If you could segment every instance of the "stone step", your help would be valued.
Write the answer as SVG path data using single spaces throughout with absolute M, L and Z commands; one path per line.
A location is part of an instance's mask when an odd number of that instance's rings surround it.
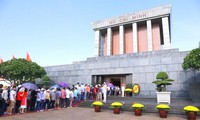
M 112 96 L 107 98 L 107 102 L 103 104 L 105 105 L 101 107 L 103 108 L 101 109 L 108 109 L 112 110 L 111 106 L 110 108 L 112 102 L 120 102 L 124 104 L 123 108 L 121 109 L 124 111 L 133 111 L 133 109 L 131 107 L 133 103 L 140 103 L 144 104 L 145 108 L 144 112 L 150 113 L 154 113 L 158 112 L 156 108 L 155 108 L 157 104 L 156 98 L 141 98 L 127 97 L 121 98 L 123 97 L 113 96 Z M 196 103 L 187 98 L 172 98 L 170 106 L 171 108 L 169 112 L 169 113 L 176 114 L 185 114 L 184 110 L 183 112 L 183 107 L 187 105 L 193 105 L 199 107 L 200 107 L 200 104 L 198 103 Z M 83 102 L 78 106 L 81 107 L 92 107 L 92 102 L 93 104 L 94 100 L 88 100 Z

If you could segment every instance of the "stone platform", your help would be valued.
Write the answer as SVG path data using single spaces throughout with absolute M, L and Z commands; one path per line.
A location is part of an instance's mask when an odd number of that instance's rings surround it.
M 122 109 L 124 111 L 133 111 L 133 109 L 131 107 L 132 104 L 135 103 L 140 103 L 144 104 L 145 108 L 145 111 L 143 112 L 150 113 L 155 113 L 158 111 L 155 108 L 157 104 L 157 102 L 156 98 L 138 97 L 137 96 L 131 97 L 126 97 L 112 96 L 108 96 L 107 99 L 107 101 L 102 108 L 103 109 L 109 109 L 111 110 L 110 106 L 112 102 L 116 102 L 117 101 L 123 103 L 124 105 Z M 171 104 L 169 105 L 171 108 L 169 112 L 169 113 L 176 114 L 185 114 L 184 110 L 183 112 L 183 107 L 187 105 L 193 105 L 198 107 L 199 109 L 200 107 L 200 103 L 194 102 L 190 99 L 186 98 L 171 98 Z M 91 104 L 92 104 L 94 100 L 88 100 L 83 102 L 78 106 L 81 107 L 92 107 Z

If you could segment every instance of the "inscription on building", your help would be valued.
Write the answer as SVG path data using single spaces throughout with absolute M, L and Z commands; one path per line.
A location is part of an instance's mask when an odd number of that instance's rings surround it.
M 95 29 L 109 26 L 116 25 L 121 23 L 130 22 L 136 21 L 141 19 L 150 18 L 156 16 L 163 15 L 161 16 L 169 14 L 171 9 L 171 5 L 164 5 L 166 6 L 158 7 L 153 9 L 145 10 L 133 13 L 120 16 L 119 16 L 109 19 L 101 21 L 97 21 L 91 24 L 93 25 L 93 29 Z

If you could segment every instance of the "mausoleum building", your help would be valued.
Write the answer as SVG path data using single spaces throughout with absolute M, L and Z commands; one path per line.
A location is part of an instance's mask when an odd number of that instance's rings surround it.
M 100 21 L 97 21 L 93 23 L 93 28 L 95 32 L 95 55 L 96 57 L 101 56 L 105 56 L 121 54 L 136 53 L 142 52 L 159 50 L 168 49 L 170 48 L 170 37 L 171 39 L 170 32 L 170 19 L 171 5 L 167 5 L 155 8 L 132 13 L 123 15 Z
M 78 83 L 76 82 L 93 85 L 98 84 L 102 84 L 103 82 L 112 83 L 116 86 L 120 86 L 123 84 L 139 84 L 141 89 L 139 96 L 148 96 L 152 97 L 156 96 L 156 85 L 152 83 L 156 78 L 157 73 L 162 71 L 167 72 L 170 78 L 175 80 L 172 85 L 167 87 L 168 90 L 171 91 L 171 97 L 189 97 L 190 82 L 191 84 L 194 80 L 194 73 L 187 71 L 183 71 L 181 66 L 184 58 L 189 52 L 181 52 L 177 49 L 171 49 L 170 46 L 171 40 L 170 25 L 171 9 L 171 5 L 166 5 L 158 7 L 154 8 L 131 13 L 119 16 L 104 20 L 96 21 L 92 24 L 95 35 L 95 57 L 89 58 L 87 60 L 75 62 L 71 64 L 54 66 L 49 66 L 45 67 L 47 73 L 51 80 L 56 81 L 54 82 L 65 81 L 71 85 Z

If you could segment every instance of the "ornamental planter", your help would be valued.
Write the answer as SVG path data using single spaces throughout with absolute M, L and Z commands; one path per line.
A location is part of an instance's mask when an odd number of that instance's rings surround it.
M 142 109 L 136 109 L 134 110 L 135 116 L 141 116 L 142 114 Z
M 94 108 L 95 112 L 100 112 L 101 110 L 101 106 L 96 106 L 98 105 L 95 106 L 94 104 Z
M 101 106 L 103 106 L 103 103 L 100 101 L 96 101 L 92 103 L 92 104 L 94 108 L 95 112 L 100 112 L 101 110 Z
M 120 107 L 117 107 L 113 108 L 113 113 L 116 114 L 120 114 Z
M 165 102 L 166 103 L 170 104 L 171 99 L 170 96 L 171 92 L 156 92 L 157 96 L 157 103 Z
M 195 112 L 186 112 L 187 118 L 189 120 L 196 120 L 197 113 Z
M 168 111 L 164 110 L 159 110 L 160 119 L 161 118 L 167 118 Z

